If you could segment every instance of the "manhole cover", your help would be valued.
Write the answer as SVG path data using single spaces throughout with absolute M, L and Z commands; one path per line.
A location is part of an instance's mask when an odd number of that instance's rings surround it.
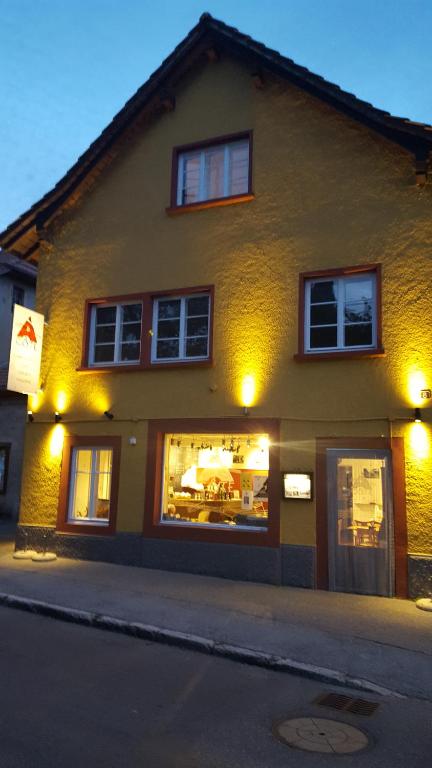
M 281 721 L 274 728 L 274 733 L 280 740 L 292 747 L 308 751 L 337 754 L 352 753 L 364 749 L 368 744 L 368 739 L 362 731 L 342 722 L 327 719 L 306 717 Z

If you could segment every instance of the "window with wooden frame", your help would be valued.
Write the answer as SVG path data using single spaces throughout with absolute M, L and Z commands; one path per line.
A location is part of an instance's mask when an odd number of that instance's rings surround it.
M 162 365 L 209 365 L 212 359 L 212 323 L 214 296 L 214 286 L 205 286 L 151 293 L 136 294 L 127 296 L 92 299 L 86 302 L 82 364 L 80 370 L 140 370 Z
M 141 350 L 141 336 L 142 302 L 133 302 L 94 305 L 91 309 L 90 328 L 89 361 L 90 365 L 134 364 L 140 362 Z
M 166 296 L 155 298 L 153 304 L 152 345 L 152 362 L 157 363 L 178 360 L 206 360 L 209 356 L 210 306 L 210 293 L 203 293 L 180 296 Z
M 206 207 L 211 204 L 217 205 L 240 201 L 253 198 L 251 190 L 252 132 L 221 137 L 195 144 L 175 148 L 173 152 L 173 168 L 171 202 L 171 209 Z
M 299 352 L 297 358 L 339 356 L 359 356 L 383 354 L 381 338 L 381 282 L 380 265 L 367 265 L 358 267 L 330 270 L 301 274 L 300 281 Z
M 271 546 L 279 546 L 280 523 L 279 518 L 280 499 L 279 422 L 273 419 L 174 419 L 170 420 L 150 420 L 148 427 L 146 508 L 143 533 L 149 537 Z
M 79 528 L 83 532 L 94 533 L 112 532 L 115 528 L 115 521 L 117 505 L 119 467 L 121 437 L 92 437 L 68 436 L 64 442 L 58 525 L 59 530 L 74 532 Z

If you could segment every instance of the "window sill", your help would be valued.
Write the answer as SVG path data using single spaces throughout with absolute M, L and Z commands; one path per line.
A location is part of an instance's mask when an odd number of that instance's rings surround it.
M 309 362 L 340 359 L 345 360 L 350 359 L 373 358 L 382 358 L 386 356 L 384 348 L 380 347 L 375 349 L 340 351 L 320 353 L 298 353 L 293 356 L 293 359 L 297 362 Z
M 169 362 L 157 362 L 149 364 L 127 365 L 122 365 L 102 366 L 98 367 L 94 366 L 89 367 L 83 366 L 75 370 L 80 374 L 94 374 L 115 373 L 138 372 L 166 369 L 181 368 L 189 368 L 214 367 L 214 362 L 210 359 L 206 360 Z
M 95 536 L 93 535 L 102 536 L 113 536 L 115 533 L 115 528 L 113 523 L 101 525 L 95 524 L 85 524 L 65 522 L 57 526 L 56 534 L 69 534 L 81 536 L 82 535 Z
M 171 216 L 182 214 L 198 210 L 204 210 L 210 208 L 227 206 L 239 203 L 249 202 L 255 199 L 255 195 L 252 193 L 247 193 L 249 194 L 238 195 L 202 201 L 190 204 L 173 206 L 166 208 L 166 213 Z

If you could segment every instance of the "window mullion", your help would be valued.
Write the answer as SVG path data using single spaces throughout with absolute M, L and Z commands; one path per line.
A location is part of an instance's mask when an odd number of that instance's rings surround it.
M 310 299 L 311 295 L 311 282 L 306 282 L 305 312 L 304 325 L 305 339 L 307 351 L 311 349 L 311 342 L 310 338 L 311 332 L 311 303 Z
M 180 328 L 179 351 L 179 357 L 183 360 L 186 356 L 186 304 L 187 298 L 182 296 L 181 300 L 180 311 Z
M 92 449 L 91 454 L 91 462 L 90 483 L 89 506 L 89 519 L 93 519 L 95 515 L 94 514 L 95 486 L 96 484 L 95 477 L 96 479 L 96 470 L 95 470 L 97 451 L 94 449 Z
M 122 309 L 122 305 L 117 305 L 116 310 L 116 318 L 115 337 L 114 362 L 120 362 L 121 357 L 120 354 L 120 347 L 121 329 Z
M 177 204 L 180 205 L 184 204 L 183 194 L 184 186 L 184 156 L 185 155 L 181 154 L 178 160 L 178 167 L 177 190 Z
M 68 519 L 71 520 L 75 517 L 73 508 L 74 504 L 75 496 L 75 492 L 77 476 L 77 471 L 78 453 L 77 449 L 72 449 L 73 456 L 72 465 L 72 469 L 70 486 L 69 491 L 68 515 Z
M 96 306 L 92 306 L 91 310 L 90 325 L 90 358 L 89 362 L 94 365 L 95 359 L 95 353 L 96 331 L 96 310 L 97 310 Z
M 152 329 L 151 344 L 151 359 L 156 361 L 157 357 L 158 328 L 159 301 L 158 299 L 155 299 L 153 305 Z
M 205 173 L 205 158 L 206 154 L 204 150 L 200 152 L 200 166 L 199 189 L 199 200 L 201 201 L 207 198 L 206 182 Z
M 337 288 L 337 349 L 343 349 L 344 347 L 344 287 L 344 283 L 343 278 L 339 278 L 335 280 Z
M 225 144 L 224 151 L 224 162 L 223 185 L 223 193 L 225 197 L 231 194 L 229 183 L 230 179 L 230 153 L 229 146 Z

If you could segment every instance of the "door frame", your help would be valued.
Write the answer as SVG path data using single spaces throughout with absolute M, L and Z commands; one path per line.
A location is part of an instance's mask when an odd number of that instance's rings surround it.
M 403 598 L 408 597 L 407 533 L 405 480 L 404 441 L 401 437 L 386 438 L 340 437 L 334 438 L 316 438 L 316 586 L 320 589 L 329 589 L 328 553 L 328 519 L 327 496 L 327 449 L 348 450 L 362 449 L 367 450 L 387 450 L 391 452 L 392 463 L 394 550 L 394 568 L 395 578 L 394 593 L 396 597 Z

